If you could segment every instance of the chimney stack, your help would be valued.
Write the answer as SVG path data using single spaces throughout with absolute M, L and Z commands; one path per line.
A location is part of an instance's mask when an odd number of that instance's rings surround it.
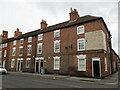
M 3 30 L 2 40 L 4 40 L 8 39 L 8 31 Z
M 18 28 L 17 29 L 14 33 L 14 37 L 18 36 L 22 34 L 22 32 L 20 32 Z
M 75 8 L 73 11 L 72 7 L 69 14 L 70 16 L 70 21 L 72 21 L 76 20 L 80 17 L 77 10 Z
M 47 24 L 45 20 L 42 20 L 41 25 L 41 29 L 43 29 L 47 27 Z

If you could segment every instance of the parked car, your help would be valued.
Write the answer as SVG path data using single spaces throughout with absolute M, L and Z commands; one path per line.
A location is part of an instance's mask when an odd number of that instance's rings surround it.
M 7 70 L 3 67 L 0 67 L 0 74 L 7 74 Z

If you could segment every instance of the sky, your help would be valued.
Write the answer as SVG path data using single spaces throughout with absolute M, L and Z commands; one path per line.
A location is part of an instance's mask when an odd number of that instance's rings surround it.
M 97 16 L 102 17 L 106 23 L 108 28 L 110 31 L 112 35 L 112 46 L 114 50 L 118 53 L 118 1 L 120 0 L 57 0 L 59 1 L 55 0 L 0 0 L 0 34 L 2 34 L 2 30 L 7 30 L 8 32 L 9 37 L 13 37 L 14 35 L 14 31 L 18 28 L 24 33 L 26 33 L 40 28 L 40 23 L 42 20 L 43 18 L 46 22 L 47 21 L 48 26 L 50 26 L 59 23 L 69 20 L 69 16 L 70 8 L 75 8 L 77 9 L 80 16 L 89 15 Z

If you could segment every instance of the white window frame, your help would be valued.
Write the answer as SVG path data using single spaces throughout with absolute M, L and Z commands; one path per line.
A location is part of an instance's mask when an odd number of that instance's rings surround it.
M 15 56 L 16 54 L 16 48 L 15 46 L 12 50 L 12 56 Z
M 28 37 L 28 42 L 32 42 L 32 37 Z
M 59 37 L 60 37 L 60 30 L 55 30 L 54 33 L 54 38 Z M 59 34 L 56 34 L 57 33 Z
M 77 40 L 77 51 L 81 51 L 85 50 L 85 38 L 81 38 Z M 84 48 L 82 49 L 80 49 L 79 42 L 80 41 L 84 41 Z
M 0 48 L 2 48 L 2 44 L 0 44 Z
M 104 59 L 105 63 L 104 61 L 105 65 L 105 71 L 107 71 L 107 61 L 106 56 Z
M 14 40 L 13 43 L 13 45 L 16 45 L 16 40 Z
M 23 50 L 21 55 L 20 50 L 20 49 L 24 47 L 22 46 L 20 46 L 19 49 L 19 56 L 22 56 L 23 54 Z
M 82 26 L 78 26 L 77 29 L 77 35 L 82 34 L 85 32 L 84 27 L 84 25 L 80 25 Z
M 54 43 L 54 53 L 60 53 L 60 40 L 55 40 Z M 57 52 L 55 48 L 55 46 L 56 48 L 56 43 L 59 43 L 59 47 L 58 45 L 59 48 Z
M 78 71 L 86 71 L 86 55 L 79 55 L 77 56 L 78 60 Z M 80 62 L 80 60 L 84 60 L 84 63 L 81 63 Z M 84 69 L 80 67 L 80 65 L 81 64 L 81 66 L 84 66 Z
M 28 56 L 32 54 L 32 49 L 32 45 L 28 45 L 27 47 L 27 54 Z M 31 47 L 31 52 L 29 54 L 28 51 L 29 53 L 29 48 L 28 47 Z
M 58 56 L 53 57 L 54 59 L 54 70 L 60 70 L 60 57 Z M 57 63 L 58 65 L 56 68 L 56 60 L 59 62 Z
M 20 44 L 23 44 L 24 43 L 24 39 L 20 39 Z
M 7 54 L 7 50 L 4 50 L 4 56 L 5 58 Z
M 43 34 L 39 34 L 38 37 L 38 41 L 41 40 L 43 40 Z
M 31 62 L 31 58 L 27 58 L 26 61 L 26 68 L 30 68 Z
M 15 64 L 15 59 L 12 59 L 11 62 L 11 68 L 14 68 Z
M 38 43 L 37 48 L 37 54 L 42 54 L 42 47 L 43 43 Z M 41 52 L 39 52 L 39 46 L 41 46 Z

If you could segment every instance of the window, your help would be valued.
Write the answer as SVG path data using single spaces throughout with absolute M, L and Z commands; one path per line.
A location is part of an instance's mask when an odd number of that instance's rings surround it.
M 5 43 L 4 45 L 3 43 L 3 48 L 6 47 L 7 47 L 7 43 Z
M 56 40 L 55 42 L 54 40 L 54 53 L 59 53 L 60 51 L 60 40 Z
M 43 34 L 39 34 L 38 36 L 38 40 L 43 40 Z
M 0 51 L 0 57 L 2 57 L 2 51 Z
M 60 37 L 60 30 L 56 30 L 55 32 L 54 30 L 54 38 L 59 37 Z
M 20 39 L 20 44 L 23 44 L 24 43 L 24 39 Z
M 56 56 L 55 58 L 54 56 L 54 70 L 60 70 L 60 57 Z
M 32 42 L 32 37 L 28 37 L 28 42 Z
M 0 48 L 2 48 L 2 44 L 0 44 Z
M 27 54 L 30 55 L 31 55 L 32 47 L 32 45 L 28 45 L 28 50 Z
M 4 59 L 3 64 L 2 66 L 5 67 L 5 61 Z
M 79 55 L 77 56 L 78 60 L 78 71 L 86 71 L 86 55 Z
M 42 54 L 42 43 L 39 43 L 37 49 L 37 54 Z
M 11 68 L 14 68 L 15 63 L 15 59 L 12 59 L 11 62 Z
M 104 60 L 105 62 L 105 71 L 107 71 L 107 60 L 105 56 Z
M 19 49 L 19 56 L 22 56 L 23 54 L 23 47 L 22 45 Z
M 4 50 L 4 57 L 6 57 L 7 51 L 8 50 Z
M 82 39 L 78 39 L 77 42 L 77 49 L 78 51 L 85 50 L 85 39 L 83 37 Z
M 84 25 L 80 26 L 78 26 L 77 29 L 77 35 L 85 33 L 84 32 Z
M 16 45 L 16 41 L 17 40 L 13 41 L 13 45 Z
M 15 56 L 16 50 L 15 46 L 12 51 L 12 56 Z
M 26 60 L 26 68 L 30 68 L 30 63 L 31 61 L 30 60 L 32 59 L 28 58 Z

